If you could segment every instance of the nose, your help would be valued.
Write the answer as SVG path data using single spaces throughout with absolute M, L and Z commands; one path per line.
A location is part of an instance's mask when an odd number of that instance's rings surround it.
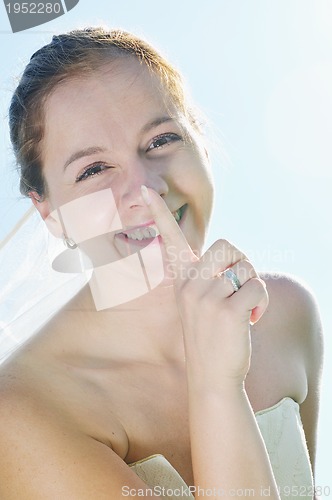
M 141 185 L 145 185 L 150 188 L 156 191 L 160 196 L 165 197 L 168 192 L 168 184 L 163 174 L 156 165 L 150 165 L 142 161 L 131 162 L 130 167 L 125 169 L 124 174 L 122 177 L 121 201 L 120 202 L 123 208 L 131 210 L 142 207 L 147 208 L 141 196 Z

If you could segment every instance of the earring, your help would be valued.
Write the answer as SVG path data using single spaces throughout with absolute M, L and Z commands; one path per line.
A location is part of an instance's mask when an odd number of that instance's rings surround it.
M 63 234 L 63 239 L 64 243 L 67 248 L 72 250 L 77 248 L 77 245 L 74 240 L 70 238 L 65 234 Z

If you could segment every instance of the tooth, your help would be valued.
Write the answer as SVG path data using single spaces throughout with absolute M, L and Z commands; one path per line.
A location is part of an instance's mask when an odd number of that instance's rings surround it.
M 151 236 L 150 232 L 150 228 L 148 227 L 147 227 L 143 229 L 143 234 L 145 238 L 150 238 Z
M 135 240 L 140 240 L 154 238 L 160 235 L 160 233 L 156 225 L 154 223 L 153 225 L 141 228 L 136 228 L 133 232 L 123 233 L 126 234 L 127 238 Z
M 151 226 L 149 226 L 149 228 L 151 236 L 152 237 L 154 238 L 160 235 L 160 233 L 156 225 L 155 224 Z
M 160 236 L 160 233 L 157 226 L 154 223 L 150 226 L 140 228 L 136 228 L 134 231 L 130 232 L 131 233 L 127 232 L 121 233 L 126 235 L 128 239 L 138 240 L 142 241 L 141 240 L 149 238 L 154 238 Z M 182 215 L 182 211 L 181 208 L 176 211 L 171 213 L 175 219 L 177 223 L 181 220 Z
M 135 233 L 137 237 L 138 240 L 142 240 L 144 237 L 141 231 L 142 230 L 136 229 Z

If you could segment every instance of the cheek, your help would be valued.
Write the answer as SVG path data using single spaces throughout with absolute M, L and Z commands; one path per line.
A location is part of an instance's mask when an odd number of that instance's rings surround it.
M 62 232 L 74 240 L 77 244 L 92 238 L 121 229 L 122 225 L 111 188 L 100 190 L 80 197 L 63 204 L 53 211 L 50 215 L 57 223 L 61 228 Z
M 208 159 L 206 155 L 205 150 L 198 152 L 196 168 L 197 166 L 197 174 L 198 190 L 199 194 L 198 198 L 201 208 L 204 212 L 204 217 L 209 220 L 212 211 L 214 196 L 214 185 L 211 167 Z
M 211 212 L 214 195 L 214 187 L 211 169 L 205 153 L 196 152 L 192 152 L 189 154 L 183 155 L 183 158 L 178 161 L 176 169 L 174 171 L 173 177 L 178 186 L 190 197 L 192 198 L 192 203 L 197 204 L 198 207 L 205 212 L 205 210 Z

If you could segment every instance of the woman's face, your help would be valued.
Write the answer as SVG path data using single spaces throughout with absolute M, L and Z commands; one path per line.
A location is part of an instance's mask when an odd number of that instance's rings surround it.
M 48 198 L 38 206 L 44 218 L 59 207 L 73 207 L 71 218 L 79 228 L 85 228 L 85 239 L 96 234 L 102 234 L 110 224 L 110 218 L 114 219 L 114 210 L 108 202 L 111 198 L 104 193 L 111 193 L 124 232 L 117 230 L 110 237 L 118 251 L 128 253 L 128 244 L 133 251 L 147 242 L 150 233 L 138 227 L 152 225 L 151 216 L 141 196 L 140 188 L 143 183 L 160 194 L 175 217 L 193 250 L 200 252 L 203 245 L 212 207 L 213 192 L 212 183 L 205 151 L 197 142 L 189 126 L 167 99 L 157 77 L 137 61 L 129 58 L 116 61 L 104 67 L 93 76 L 69 80 L 58 86 L 47 100 L 45 110 L 45 133 L 42 145 L 43 172 L 48 188 Z M 63 210 L 63 219 L 68 211 Z M 67 235 L 76 239 L 72 233 Z M 193 140 L 189 142 L 188 134 Z

